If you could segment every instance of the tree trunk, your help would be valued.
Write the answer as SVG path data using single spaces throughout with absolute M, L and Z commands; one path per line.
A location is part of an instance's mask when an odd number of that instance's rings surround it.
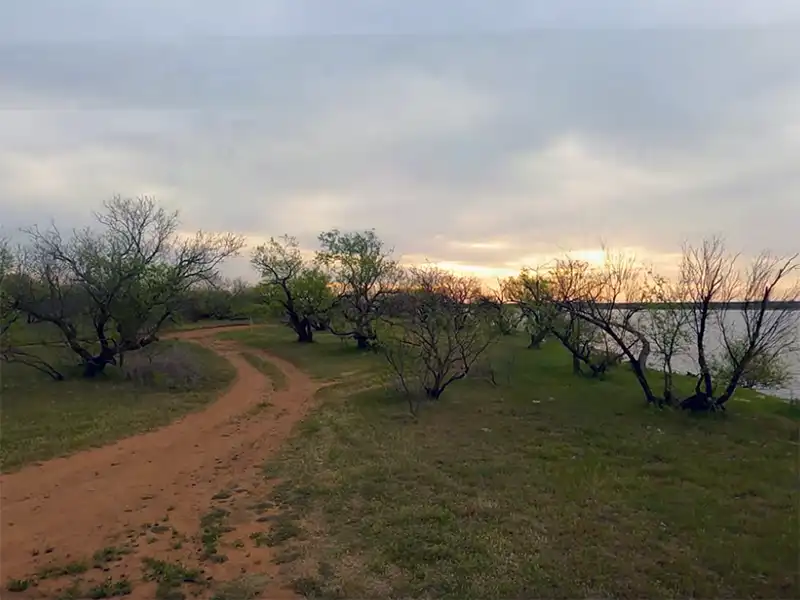
M 86 378 L 92 378 L 99 374 L 102 374 L 108 364 L 116 365 L 115 350 L 108 348 L 103 348 L 99 355 L 92 357 L 84 362 L 84 367 L 83 376 Z
M 354 337 L 357 343 L 357 348 L 363 350 L 369 349 L 370 347 L 368 339 L 364 336 L 360 334 L 355 334 Z
M 313 329 L 310 323 L 306 320 L 301 323 L 296 331 L 298 335 L 298 343 L 313 343 Z
M 577 375 L 581 375 L 582 374 L 580 361 L 579 357 L 575 354 L 573 354 L 572 357 L 572 366 L 573 374 Z
M 638 381 L 645 394 L 648 403 L 656 403 L 661 404 L 660 400 L 653 393 L 645 374 L 638 360 L 631 360 L 631 365 Z
M 534 333 L 530 333 L 530 342 L 528 346 L 529 349 L 540 349 L 541 345 L 544 340 L 546 336 L 546 331 Z

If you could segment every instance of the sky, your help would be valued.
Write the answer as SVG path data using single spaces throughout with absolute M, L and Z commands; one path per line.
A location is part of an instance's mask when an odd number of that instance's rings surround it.
M 800 250 L 800 1 L 766 0 L 492 0 L 358 0 L 115 0 L 4 0 L 0 5 L 0 233 L 14 236 L 21 226 L 57 224 L 62 230 L 90 224 L 92 211 L 113 195 L 154 195 L 163 206 L 180 210 L 183 230 L 234 231 L 247 235 L 251 245 L 288 232 L 311 251 L 321 230 L 374 228 L 405 262 L 430 261 L 490 280 L 569 252 L 593 260 L 602 244 L 630 251 L 663 270 L 674 264 L 682 243 L 718 233 L 746 257 L 768 248 L 782 255 Z M 245 255 L 226 267 L 228 275 L 255 278 Z

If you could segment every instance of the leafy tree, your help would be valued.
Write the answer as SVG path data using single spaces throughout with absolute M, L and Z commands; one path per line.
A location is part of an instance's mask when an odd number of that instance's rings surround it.
M 8 363 L 14 362 L 24 364 L 45 373 L 56 380 L 63 380 L 63 375 L 50 363 L 34 353 L 27 352 L 14 344 L 11 338 L 12 328 L 21 320 L 22 314 L 11 291 L 18 283 L 20 275 L 17 271 L 17 260 L 6 239 L 0 239 L 0 361 Z
M 552 300 L 550 282 L 543 276 L 537 272 L 529 269 L 523 269 L 518 276 L 506 278 L 501 284 L 505 294 L 509 300 L 517 305 L 521 314 L 525 328 L 530 337 L 529 349 L 538 349 L 551 331 L 557 314 L 557 309 Z
M 321 250 L 317 252 L 316 261 L 330 277 L 335 295 L 335 305 L 334 318 L 330 326 L 331 332 L 340 336 L 353 338 L 361 349 L 368 349 L 376 339 L 375 322 L 387 309 L 387 296 L 397 291 L 400 274 L 397 263 L 392 257 L 392 251 L 387 249 L 374 230 L 355 232 L 344 232 L 334 229 L 319 235 Z
M 104 204 L 105 211 L 94 215 L 100 227 L 77 230 L 65 238 L 55 226 L 43 231 L 36 227 L 26 230 L 30 240 L 20 260 L 22 277 L 12 293 L 18 308 L 39 320 L 52 323 L 61 331 L 68 347 L 81 358 L 87 378 L 102 372 L 108 364 L 117 365 L 117 358 L 126 352 L 147 346 L 158 339 L 158 333 L 165 322 L 179 307 L 181 298 L 201 281 L 212 281 L 218 277 L 217 269 L 223 260 L 237 253 L 245 243 L 241 235 L 200 233 L 187 237 L 178 234 L 178 212 L 169 213 L 148 197 L 133 199 L 116 197 Z M 79 337 L 79 325 L 88 320 L 94 340 L 88 343 Z
M 524 314 L 513 301 L 506 286 L 504 285 L 504 281 L 499 281 L 499 288 L 483 296 L 480 301 L 488 311 L 491 318 L 492 322 L 500 334 L 504 336 L 512 335 L 518 331 L 518 327 L 524 318 Z
M 313 333 L 320 323 L 324 323 L 333 303 L 333 295 L 330 289 L 328 277 L 320 268 L 306 264 L 301 254 L 297 240 L 293 237 L 286 235 L 277 239 L 271 238 L 269 242 L 256 248 L 250 261 L 262 275 L 261 289 L 265 303 L 269 306 L 278 308 L 298 337 L 298 342 L 309 343 L 313 341 Z

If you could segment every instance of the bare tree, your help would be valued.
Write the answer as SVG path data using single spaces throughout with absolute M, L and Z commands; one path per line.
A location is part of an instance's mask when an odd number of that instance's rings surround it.
M 685 244 L 680 277 L 688 289 L 692 331 L 699 369 L 694 395 L 682 401 L 681 406 L 691 410 L 722 410 L 755 362 L 777 360 L 796 349 L 799 314 L 791 308 L 800 298 L 800 282 L 795 279 L 800 268 L 799 256 L 777 257 L 767 252 L 758 255 L 742 274 L 737 267 L 739 256 L 730 254 L 721 238 L 710 238 L 697 247 Z M 716 361 L 726 365 L 725 369 L 717 369 L 717 378 L 724 381 L 715 381 L 713 365 L 715 357 L 709 355 L 708 344 L 714 328 L 718 332 L 721 349 Z
M 652 271 L 648 272 L 647 295 L 649 302 L 648 309 L 639 322 L 640 328 L 651 341 L 663 372 L 663 401 L 667 404 L 672 404 L 675 400 L 673 388 L 674 377 L 673 362 L 676 355 L 687 351 L 691 342 L 689 331 L 691 314 L 685 306 L 687 297 L 686 288 L 683 281 L 672 281 Z
M 634 318 L 644 307 L 643 273 L 634 257 L 606 251 L 604 263 L 600 267 L 594 268 L 584 262 L 569 258 L 558 260 L 551 274 L 554 289 L 553 298 L 555 303 L 561 310 L 594 326 L 604 335 L 603 345 L 607 345 L 606 354 L 613 354 L 612 345 L 627 359 L 648 401 L 660 404 L 663 400 L 655 395 L 646 375 L 647 361 L 651 348 L 649 340 L 636 325 Z
M 481 294 L 479 282 L 473 278 L 460 277 L 433 266 L 409 268 L 408 279 L 407 313 L 401 318 L 385 319 L 379 337 L 383 354 L 400 379 L 410 398 L 423 396 L 433 400 L 438 399 L 450 384 L 465 377 L 490 345 L 498 331 L 493 327 L 485 306 L 480 304 Z M 412 412 L 416 412 L 413 401 L 409 399 Z M 415 393 L 418 385 L 420 393 Z
M 178 214 L 167 212 L 148 197 L 133 199 L 116 197 L 104 204 L 105 211 L 94 215 L 101 228 L 74 231 L 66 239 L 55 226 L 43 231 L 36 227 L 26 230 L 30 240 L 21 261 L 24 278 L 12 293 L 19 308 L 39 320 L 53 323 L 62 333 L 69 348 L 82 359 L 85 376 L 91 377 L 103 371 L 107 364 L 114 365 L 125 352 L 141 348 L 157 340 L 160 328 L 177 307 L 181 296 L 195 284 L 217 277 L 217 268 L 224 259 L 237 253 L 245 243 L 240 235 L 199 233 L 187 238 L 178 234 Z M 87 320 L 93 334 L 94 343 L 87 343 L 79 338 L 79 328 Z
M 331 332 L 338 336 L 355 338 L 359 349 L 368 349 L 376 339 L 375 324 L 386 308 L 386 296 L 396 292 L 400 274 L 397 263 L 392 257 L 392 251 L 386 248 L 374 230 L 346 233 L 335 229 L 320 234 L 318 238 L 321 246 L 316 258 L 318 264 L 324 268 L 330 277 L 336 295 L 334 318 L 329 326 Z
M 262 284 L 267 290 L 266 299 L 279 305 L 290 326 L 298 336 L 297 341 L 303 343 L 313 342 L 313 333 L 317 324 L 324 322 L 332 305 L 333 297 L 328 285 L 328 279 L 320 269 L 306 264 L 301 254 L 296 238 L 286 235 L 278 239 L 270 238 L 269 242 L 258 247 L 254 250 L 251 260 L 262 276 Z

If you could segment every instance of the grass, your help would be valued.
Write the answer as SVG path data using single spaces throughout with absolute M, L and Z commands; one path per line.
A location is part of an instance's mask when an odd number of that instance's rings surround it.
M 266 577 L 258 575 L 245 575 L 237 579 L 220 584 L 212 597 L 212 600 L 254 600 L 258 599 L 266 583 Z
M 102 583 L 88 589 L 88 597 L 92 599 L 98 599 L 120 597 L 129 595 L 132 591 L 132 586 L 129 580 L 125 577 L 118 579 L 108 578 Z
M 279 368 L 267 360 L 251 352 L 243 352 L 242 355 L 247 362 L 269 378 L 273 388 L 276 391 L 282 391 L 288 388 L 286 376 Z
M 85 573 L 89 568 L 89 564 L 85 561 L 73 561 L 63 565 L 54 564 L 44 567 L 37 572 L 37 579 L 41 580 Z
M 174 563 L 146 557 L 143 561 L 143 572 L 145 581 L 154 581 L 157 585 L 155 594 L 156 600 L 178 600 L 186 597 L 181 589 L 184 583 L 203 584 L 202 570 L 189 568 L 179 563 Z
M 273 353 L 287 360 L 317 379 L 328 380 L 340 378 L 343 373 L 370 371 L 382 366 L 381 358 L 373 353 L 360 351 L 347 341 L 328 334 L 315 333 L 315 344 L 310 345 L 295 343 L 296 337 L 291 330 L 286 327 L 271 325 L 251 327 L 241 331 L 228 331 L 217 334 L 219 338 L 232 340 Z
M 229 515 L 229 510 L 215 507 L 201 517 L 200 522 L 200 540 L 202 548 L 200 559 L 205 560 L 209 560 L 216 563 L 224 562 L 228 559 L 223 555 L 218 554 L 219 544 L 221 538 L 223 534 L 232 530 L 226 523 Z
M 111 442 L 117 439 L 162 426 L 189 412 L 203 408 L 217 397 L 219 391 L 231 381 L 236 373 L 230 363 L 210 350 L 189 342 L 163 341 L 153 345 L 161 348 L 168 346 L 183 347 L 200 368 L 201 377 L 192 389 L 177 391 L 155 383 L 149 387 L 137 386 L 125 380 L 113 366 L 106 375 L 89 380 L 76 375 L 58 383 L 45 375 L 19 364 L 3 364 L 0 385 L 2 400 L 0 455 L 3 471 L 13 470 L 31 462 L 49 459 Z M 63 365 L 76 360 L 62 349 L 40 346 L 37 350 Z
M 468 379 L 451 387 L 438 403 L 424 406 L 418 421 L 408 417 L 405 400 L 386 388 L 350 395 L 345 388 L 324 395 L 322 406 L 301 425 L 291 445 L 266 469 L 280 481 L 272 498 L 303 533 L 286 539 L 281 548 L 294 561 L 281 561 L 299 593 L 312 597 L 486 598 L 491 597 L 800 597 L 798 577 L 798 410 L 779 401 L 743 392 L 725 414 L 699 416 L 647 407 L 630 373 L 622 367 L 602 381 L 574 378 L 565 352 L 551 343 L 540 351 L 526 350 L 523 338 L 504 339 L 494 358 L 508 370 L 497 388 L 480 379 Z M 279 328 L 225 334 L 278 354 L 322 378 L 353 371 L 384 377 L 377 356 L 360 354 L 323 335 L 314 346 L 299 346 Z

